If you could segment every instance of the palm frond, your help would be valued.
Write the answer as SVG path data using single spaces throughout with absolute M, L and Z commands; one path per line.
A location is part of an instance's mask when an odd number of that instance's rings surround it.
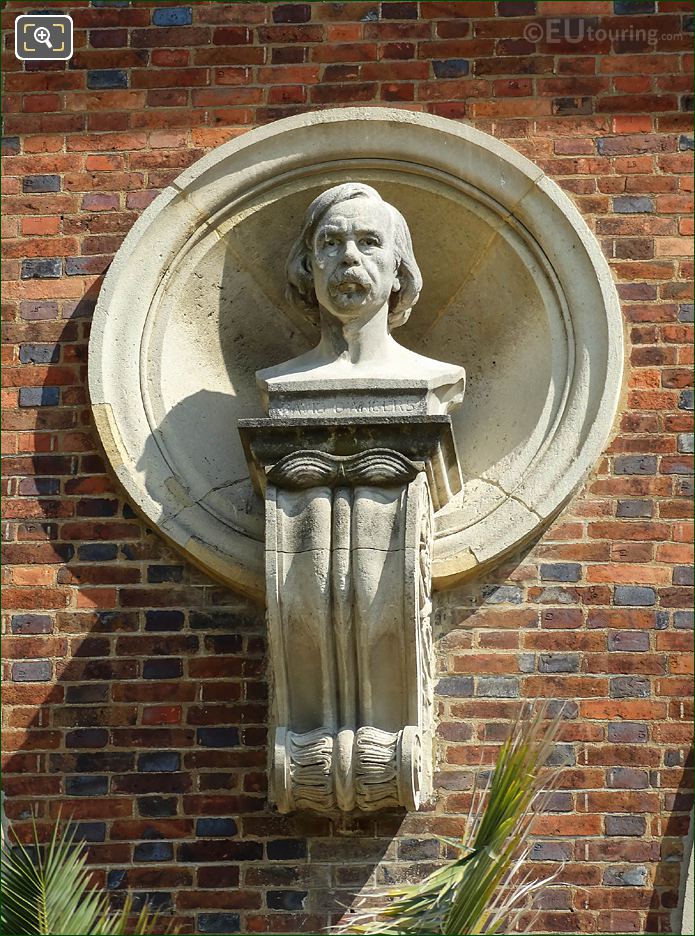
M 10 836 L 3 842 L 0 867 L 0 927 L 2 932 L 20 936 L 116 936 L 125 933 L 128 919 L 132 911 L 132 902 L 129 898 L 120 912 L 110 913 L 108 897 L 92 886 L 85 848 L 76 841 L 77 829 L 61 830 L 59 818 L 46 845 L 41 844 L 34 817 L 33 820 L 33 844 L 28 848 L 13 835 L 16 844 L 10 845 Z M 143 908 L 132 932 L 138 936 L 155 932 L 156 917 Z
M 519 882 L 515 880 L 530 847 L 526 844 L 533 807 L 542 809 L 554 786 L 544 782 L 540 771 L 551 751 L 558 729 L 559 715 L 548 723 L 546 706 L 541 706 L 530 718 L 523 710 L 499 753 L 496 765 L 484 789 L 474 791 L 464 839 L 460 842 L 446 841 L 459 849 L 459 857 L 426 877 L 419 885 L 405 886 L 385 893 L 393 900 L 386 907 L 362 907 L 336 930 L 342 933 L 384 934 L 498 934 L 510 924 L 510 918 L 532 892 L 546 885 L 550 879 L 533 880 L 528 875 Z

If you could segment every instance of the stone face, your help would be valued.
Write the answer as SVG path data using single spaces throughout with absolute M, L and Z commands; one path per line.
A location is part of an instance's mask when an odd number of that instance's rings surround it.
M 407 219 L 424 286 L 411 318 L 398 332 L 398 346 L 429 361 L 450 362 L 446 385 L 465 367 L 469 383 L 464 404 L 450 413 L 463 479 L 462 489 L 435 518 L 433 577 L 435 588 L 452 584 L 532 536 L 578 486 L 602 449 L 611 425 L 621 383 L 622 337 L 615 289 L 597 243 L 567 197 L 523 156 L 474 128 L 433 116 L 383 108 L 340 108 L 289 118 L 248 133 L 208 154 L 163 191 L 135 224 L 107 273 L 94 319 L 90 342 L 90 398 L 109 462 L 140 512 L 193 561 L 224 582 L 263 600 L 263 501 L 251 484 L 244 451 L 233 427 L 239 419 L 262 416 L 254 372 L 304 354 L 318 342 L 317 322 L 286 305 L 283 260 L 295 239 L 306 206 L 330 186 L 355 179 L 368 183 Z M 404 401 L 430 411 L 438 390 L 413 372 L 416 397 Z M 278 414 L 286 402 L 278 389 Z M 360 161 L 358 170 L 342 156 Z

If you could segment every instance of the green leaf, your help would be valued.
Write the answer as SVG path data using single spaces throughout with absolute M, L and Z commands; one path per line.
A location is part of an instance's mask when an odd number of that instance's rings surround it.
M 388 906 L 375 909 L 361 908 L 336 931 L 343 933 L 356 932 L 366 934 L 473 934 L 511 932 L 521 903 L 534 891 L 550 880 L 517 879 L 519 868 L 528 851 L 526 840 L 534 806 L 540 807 L 553 788 L 553 782 L 545 782 L 541 772 L 557 735 L 559 716 L 548 723 L 545 705 L 529 718 L 522 713 L 500 751 L 486 790 L 474 792 L 464 841 L 454 843 L 462 855 L 431 874 L 418 885 L 400 888 L 387 894 L 394 899 Z
M 2 932 L 16 936 L 107 936 L 126 933 L 127 921 L 132 912 L 132 900 L 128 898 L 124 907 L 119 913 L 110 913 L 108 897 L 92 886 L 90 873 L 86 866 L 87 854 L 84 845 L 76 843 L 77 828 L 61 832 L 59 818 L 46 845 L 41 843 L 35 821 L 32 817 L 33 843 L 28 849 L 14 836 L 16 843 L 3 842 L 0 866 L 0 925 Z M 133 931 L 135 935 L 154 933 L 157 919 L 143 907 Z

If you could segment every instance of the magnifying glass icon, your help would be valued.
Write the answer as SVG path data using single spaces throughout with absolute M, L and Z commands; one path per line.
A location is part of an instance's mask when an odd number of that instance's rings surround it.
M 53 47 L 50 40 L 50 31 L 45 27 L 40 26 L 35 29 L 34 34 L 34 40 L 39 43 L 45 44 L 51 50 Z

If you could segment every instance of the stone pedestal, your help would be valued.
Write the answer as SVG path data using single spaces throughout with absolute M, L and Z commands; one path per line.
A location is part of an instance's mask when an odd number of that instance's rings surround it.
M 449 416 L 395 416 L 390 418 L 270 419 L 240 421 L 240 432 L 255 484 L 264 495 L 266 508 L 266 576 L 274 738 L 271 745 L 272 797 L 281 812 L 309 808 L 326 812 L 401 806 L 414 811 L 431 790 L 432 699 L 431 560 L 433 549 L 433 513 L 460 490 L 461 483 Z

